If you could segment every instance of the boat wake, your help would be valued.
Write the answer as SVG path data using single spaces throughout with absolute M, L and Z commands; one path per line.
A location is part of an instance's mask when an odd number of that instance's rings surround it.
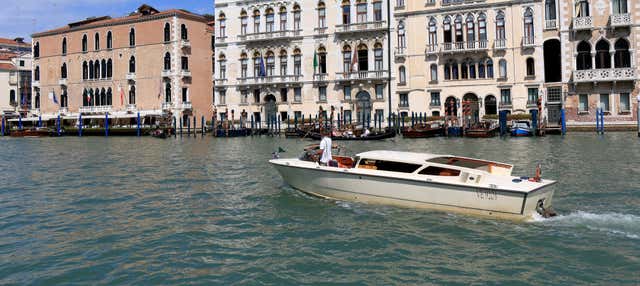
M 546 219 L 541 216 L 535 216 L 530 222 L 539 223 L 545 225 L 564 227 L 568 227 L 585 228 L 590 230 L 603 232 L 614 235 L 620 236 L 624 236 L 630 239 L 640 239 L 640 216 L 628 214 L 612 213 L 608 213 L 598 214 L 581 211 L 577 211 L 564 215 L 559 215 L 555 217 Z

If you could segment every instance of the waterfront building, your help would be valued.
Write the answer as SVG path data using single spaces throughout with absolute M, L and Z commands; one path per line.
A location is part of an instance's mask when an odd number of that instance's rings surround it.
M 18 53 L 17 52 L 0 52 L 0 115 L 7 117 L 17 117 L 20 112 L 25 117 L 30 108 L 31 92 L 31 56 L 30 52 L 26 52 Z
M 501 109 L 511 113 L 527 113 L 537 108 L 537 101 L 544 83 L 544 68 L 542 48 L 543 30 L 543 6 L 541 1 L 526 0 L 522 1 L 495 0 L 479 1 L 444 0 L 410 1 L 397 0 L 394 8 L 397 43 L 394 52 L 395 65 L 398 71 L 397 90 L 400 110 L 406 113 L 417 112 L 434 116 L 462 116 L 462 102 L 470 102 L 470 115 L 465 117 L 465 122 L 471 123 L 476 122 L 487 116 L 496 116 Z
M 111 117 L 132 118 L 139 112 L 144 116 L 159 116 L 170 114 L 186 123 L 191 118 L 211 117 L 213 111 L 211 96 L 213 89 L 211 60 L 212 54 L 211 31 L 204 16 L 181 10 L 160 11 L 145 4 L 129 15 L 113 19 L 109 16 L 88 18 L 53 30 L 33 34 L 33 89 L 32 108 L 33 114 L 51 117 L 60 114 L 75 119 L 80 114 L 102 119 L 108 113 Z
M 4 38 L 0 38 L 0 52 L 6 52 L 23 53 L 27 53 L 31 52 L 31 44 L 27 42 L 26 41 L 25 43 L 23 38 L 16 38 L 12 39 Z
M 215 40 L 215 104 L 220 119 L 231 117 L 238 120 L 242 114 L 245 120 L 265 121 L 275 118 L 288 118 L 316 116 L 320 105 L 326 112 L 335 107 L 335 120 L 339 115 L 348 121 L 359 122 L 387 116 L 389 112 L 390 43 L 389 34 L 388 1 L 371 0 L 317 1 L 275 1 L 217 0 L 215 4 L 216 17 Z M 391 97 L 393 104 L 397 107 L 398 99 Z
M 605 125 L 635 125 L 637 103 L 635 99 L 639 92 L 638 79 L 638 68 L 640 60 L 637 56 L 637 51 L 640 46 L 640 2 L 628 0 L 545 0 L 544 40 L 545 86 L 549 119 L 558 118 L 560 107 L 566 110 L 567 124 L 571 126 L 595 126 L 596 109 L 601 108 L 605 111 Z

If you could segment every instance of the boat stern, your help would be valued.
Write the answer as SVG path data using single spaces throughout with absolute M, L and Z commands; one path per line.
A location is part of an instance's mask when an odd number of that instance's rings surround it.
M 525 217 L 532 218 L 536 216 L 541 216 L 545 218 L 552 217 L 556 215 L 553 209 L 553 197 L 555 190 L 554 186 L 556 182 L 549 180 L 544 180 L 540 183 L 543 185 L 527 193 L 523 202 L 522 213 Z

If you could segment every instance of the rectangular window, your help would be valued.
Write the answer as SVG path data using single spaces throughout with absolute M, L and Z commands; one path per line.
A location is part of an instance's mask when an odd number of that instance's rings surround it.
M 327 87 L 325 86 L 321 86 L 318 88 L 319 94 L 318 100 L 321 102 L 326 102 L 327 100 Z
M 25 61 L 24 60 L 20 60 L 19 62 L 19 66 L 22 67 L 26 66 L 25 65 Z
M 620 96 L 620 112 L 630 112 L 630 94 L 628 93 L 621 93 Z
M 182 57 L 181 60 L 181 67 L 183 71 L 187 71 L 189 70 L 188 57 Z
M 266 32 L 273 32 L 274 28 L 274 14 L 267 14 L 266 17 Z
M 344 95 L 344 100 L 351 100 L 351 86 L 345 86 L 343 87 Z
M 433 106 L 439 106 L 441 105 L 440 96 L 440 92 L 431 92 L 431 98 L 430 105 Z
M 246 90 L 242 90 L 241 93 L 241 104 L 247 104 L 248 102 L 248 91 Z
M 288 89 L 286 88 L 282 88 L 280 92 L 281 100 L 281 102 L 288 102 L 288 98 L 287 98 L 288 93 Z
M 579 111 L 582 112 L 587 112 L 589 111 L 589 107 L 588 98 L 590 97 L 586 94 L 580 94 L 579 97 Z
M 280 31 L 286 31 L 287 23 L 287 14 L 285 12 L 281 12 L 280 15 Z
M 528 88 L 528 104 L 537 104 L 539 91 L 538 92 L 538 88 Z
M 298 120 L 301 120 L 302 116 L 302 112 L 300 111 L 294 111 L 294 118 Z
M 609 94 L 600 94 L 600 108 L 602 108 L 604 112 L 609 112 L 610 110 Z
M 359 23 L 363 23 L 367 22 L 367 4 L 365 3 L 361 3 L 363 4 L 358 4 L 356 8 L 357 10 L 357 22 Z
M 254 101 L 254 103 L 260 103 L 260 89 L 255 89 L 253 93 Z
M 248 17 L 242 17 L 241 20 L 241 35 L 246 35 L 247 33 Z
M 344 122 L 351 122 L 352 120 L 352 111 L 350 110 L 344 110 L 343 114 Z
M 301 57 L 300 55 L 296 55 L 295 57 L 294 55 L 294 73 L 297 77 L 298 76 L 302 75 L 301 68 Z
M 384 86 L 385 85 L 379 84 L 375 86 L 376 95 L 376 99 L 378 100 L 382 100 L 384 95 L 383 94 L 384 90 Z
M 351 23 L 350 18 L 350 7 L 352 7 L 348 4 L 342 6 L 342 23 L 345 25 L 347 25 Z
M 325 28 L 326 26 L 326 10 L 324 9 L 319 9 L 318 12 L 318 28 Z
M 296 31 L 300 30 L 301 16 L 301 15 L 300 11 L 295 11 L 294 14 L 294 30 Z
M 301 89 L 300 87 L 296 87 L 295 89 L 294 87 L 294 101 L 298 103 L 300 103 L 302 100 Z
M 404 93 L 403 93 L 399 95 L 399 106 L 402 107 L 409 107 L 409 101 L 408 94 Z
M 375 2 L 373 3 L 374 17 L 374 21 L 382 21 L 382 3 L 380 0 L 379 2 Z
M 187 102 L 189 101 L 188 96 L 188 88 L 184 87 L 182 89 L 182 102 Z
M 505 105 L 511 105 L 511 94 L 510 89 L 501 89 L 501 103 Z
M 221 105 L 225 105 L 226 103 L 226 91 L 224 90 L 220 90 L 219 93 L 219 104 Z

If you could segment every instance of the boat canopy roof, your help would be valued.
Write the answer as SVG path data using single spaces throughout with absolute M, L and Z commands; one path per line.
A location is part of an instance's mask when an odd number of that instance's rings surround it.
M 489 165 L 506 169 L 510 173 L 513 167 L 513 166 L 509 164 L 483 160 L 447 155 L 441 155 L 425 153 L 402 152 L 396 151 L 370 151 L 357 154 L 358 157 L 365 159 L 388 161 L 422 165 L 429 163 L 441 164 L 472 169 L 485 169 Z

